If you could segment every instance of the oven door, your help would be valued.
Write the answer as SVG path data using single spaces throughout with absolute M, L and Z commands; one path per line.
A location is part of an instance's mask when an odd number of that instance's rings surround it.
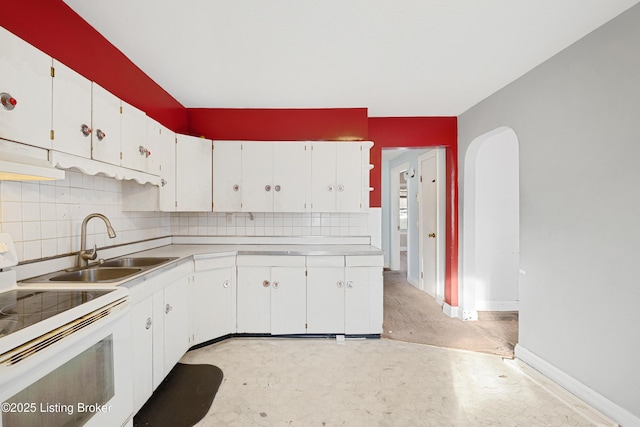
M 79 320 L 80 324 L 69 331 L 66 326 L 46 335 L 43 342 L 36 345 L 32 342 L 20 347 L 18 355 L 9 359 L 4 355 L 0 369 L 0 400 L 2 407 L 0 426 L 5 427 L 40 426 L 123 426 L 132 420 L 132 380 L 130 358 L 130 323 L 126 301 L 83 326 L 82 322 L 87 323 L 86 319 Z M 51 345 L 52 337 L 57 337 Z

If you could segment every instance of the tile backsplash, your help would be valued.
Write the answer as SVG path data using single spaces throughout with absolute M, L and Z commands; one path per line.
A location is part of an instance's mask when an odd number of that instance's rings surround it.
M 100 219 L 90 219 L 87 229 L 87 247 L 104 247 L 171 235 L 200 236 L 370 236 L 372 224 L 368 213 L 189 213 L 125 212 L 122 208 L 121 181 L 101 176 L 92 176 L 73 171 L 66 171 L 66 180 L 33 182 L 0 181 L 0 231 L 10 234 L 13 238 L 20 261 L 34 260 L 59 255 L 67 255 L 79 250 L 82 219 L 94 212 L 102 213 L 110 220 L 117 234 L 113 240 L 108 238 L 105 225 Z

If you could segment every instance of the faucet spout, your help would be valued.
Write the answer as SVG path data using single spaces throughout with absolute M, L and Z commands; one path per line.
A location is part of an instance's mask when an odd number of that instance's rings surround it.
M 98 218 L 104 221 L 106 226 L 109 238 L 115 238 L 116 234 L 108 218 L 102 214 L 98 213 L 93 213 L 84 218 L 81 227 L 81 234 L 80 251 L 78 252 L 77 267 L 83 267 L 87 265 L 89 260 L 94 260 L 97 256 L 97 250 L 96 246 L 91 250 L 85 250 L 86 242 L 87 224 L 91 218 Z

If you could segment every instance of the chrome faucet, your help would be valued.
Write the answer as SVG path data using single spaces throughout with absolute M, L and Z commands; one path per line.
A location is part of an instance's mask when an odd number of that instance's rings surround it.
M 93 218 L 100 218 L 105 222 L 109 238 L 115 238 L 116 234 L 108 218 L 102 214 L 96 213 L 92 213 L 83 220 L 81 227 L 81 236 L 80 251 L 78 252 L 77 267 L 80 268 L 87 266 L 89 260 L 95 260 L 97 257 L 97 247 L 95 244 L 92 250 L 85 250 L 84 248 L 86 244 L 86 230 L 88 221 Z

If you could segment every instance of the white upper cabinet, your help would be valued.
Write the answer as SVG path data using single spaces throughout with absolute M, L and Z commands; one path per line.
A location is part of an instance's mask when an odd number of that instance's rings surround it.
M 310 144 L 299 142 L 282 142 L 273 144 L 273 212 L 303 212 L 307 211 L 308 200 L 307 199 L 307 182 L 309 181 L 311 173 L 310 156 Z
M 242 210 L 242 194 L 243 190 L 242 181 L 242 144 L 234 141 L 213 141 L 213 210 L 220 212 L 238 212 Z
M 154 173 L 152 163 L 155 150 L 152 150 L 149 132 L 149 123 L 145 112 L 134 107 L 121 100 L 121 152 L 122 150 L 121 165 L 124 167 L 149 173 Z
M 368 198 L 368 181 L 364 182 L 363 176 L 368 176 L 369 164 L 369 152 L 372 142 L 313 142 L 311 156 L 312 160 L 311 197 L 312 204 L 311 211 L 316 212 L 356 212 L 366 208 L 365 198 Z
M 92 85 L 92 159 L 115 165 L 120 165 L 121 141 L 121 106 L 120 99 L 115 96 L 94 82 Z
M 91 158 L 91 150 L 92 120 L 91 113 L 92 103 L 91 99 L 92 83 L 88 80 L 70 68 L 54 59 L 53 64 L 54 71 L 53 84 L 53 101 L 52 122 L 53 136 L 52 149 L 86 158 Z
M 212 140 L 178 134 L 176 134 L 176 211 L 212 211 Z
M 153 164 L 157 165 L 158 172 L 161 178 L 160 186 L 158 191 L 159 195 L 158 207 L 161 212 L 176 211 L 176 133 L 152 120 L 149 132 L 151 139 L 151 144 L 158 155 L 154 157 Z
M 19 142 L 47 149 L 51 147 L 50 131 L 51 127 L 51 103 L 52 81 L 51 76 L 52 58 L 6 30 L 0 26 L 0 138 Z
M 225 141 L 215 141 L 213 159 L 213 211 L 228 212 L 305 212 L 308 206 L 307 195 L 307 184 L 310 173 L 310 144 L 302 142 Z

